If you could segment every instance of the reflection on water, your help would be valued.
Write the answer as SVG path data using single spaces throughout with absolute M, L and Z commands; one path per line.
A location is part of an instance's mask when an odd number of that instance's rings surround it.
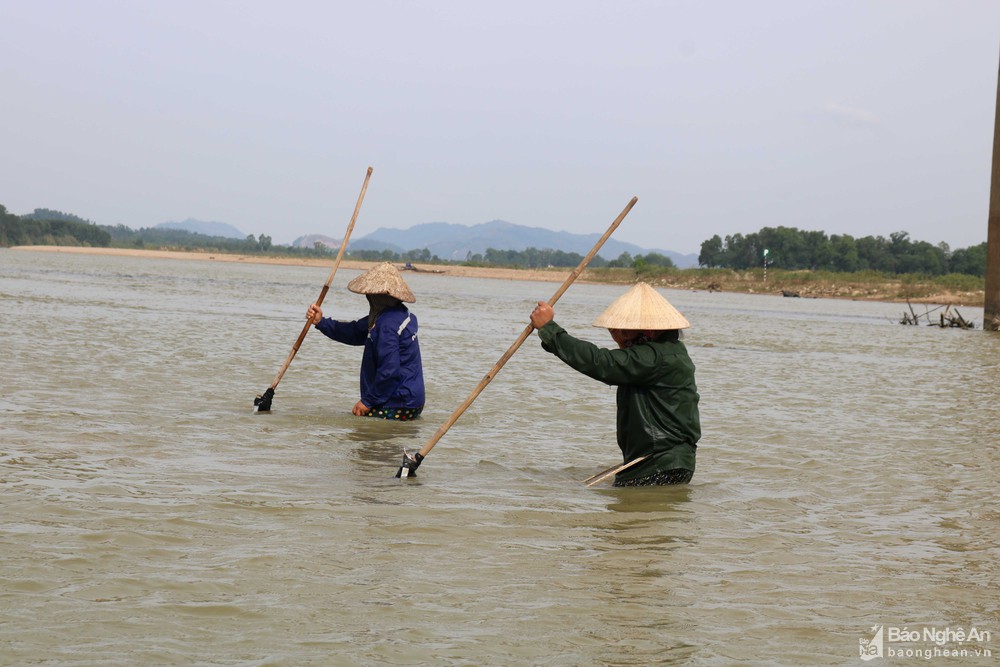
M 688 485 L 655 489 L 645 488 L 630 489 L 626 488 L 611 488 L 598 490 L 600 494 L 608 497 L 607 509 L 620 512 L 633 513 L 651 513 L 658 519 L 677 521 L 683 521 L 689 517 L 685 512 L 685 503 L 690 501 L 692 487 Z
M 652 489 L 585 488 L 580 481 L 615 462 L 613 389 L 575 374 L 529 340 L 428 456 L 415 480 L 394 479 L 404 448 L 420 448 L 524 329 L 532 304 L 553 292 L 550 284 L 407 275 L 417 298 L 429 405 L 419 420 L 400 424 L 353 417 L 361 349 L 334 344 L 315 333 L 307 338 L 277 390 L 271 415 L 253 415 L 252 402 L 283 362 L 327 270 L 0 251 L 1 491 L 0 662 L 7 664 L 262 664 L 275 665 L 546 664 L 852 664 L 871 626 L 975 626 L 1000 636 L 996 604 L 997 548 L 1000 337 L 990 333 L 897 326 L 900 305 L 695 292 L 665 293 L 693 324 L 686 341 L 697 366 L 704 430 L 694 482 L 688 487 Z M 589 323 L 624 287 L 576 284 L 559 302 L 556 318 L 569 330 L 602 345 L 610 341 Z M 357 317 L 365 302 L 344 288 L 356 272 L 343 270 L 324 305 L 333 317 Z M 981 310 L 962 310 L 981 324 Z

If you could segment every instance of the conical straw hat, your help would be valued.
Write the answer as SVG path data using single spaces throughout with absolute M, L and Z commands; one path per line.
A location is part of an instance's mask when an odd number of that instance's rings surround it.
M 415 302 L 415 297 L 409 288 L 396 267 L 391 262 L 383 262 L 373 267 L 363 274 L 355 278 L 348 283 L 348 289 L 355 293 L 370 295 L 387 294 L 401 301 L 411 303 Z
M 648 284 L 640 281 L 617 299 L 600 315 L 593 321 L 593 326 L 611 329 L 642 330 L 671 330 L 689 328 L 691 323 L 662 296 Z

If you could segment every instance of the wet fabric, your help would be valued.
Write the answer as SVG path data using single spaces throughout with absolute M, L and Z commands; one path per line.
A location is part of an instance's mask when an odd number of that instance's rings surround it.
M 694 471 L 683 469 L 673 469 L 671 470 L 661 471 L 645 477 L 626 480 L 616 480 L 612 485 L 616 487 L 647 486 L 660 485 L 676 485 L 689 483 L 693 477 Z
M 573 337 L 553 320 L 538 330 L 543 349 L 554 354 L 571 367 L 587 376 L 617 387 L 617 441 L 625 463 L 648 454 L 648 459 L 616 475 L 616 483 L 643 478 L 674 469 L 695 470 L 696 444 L 701 435 L 700 420 L 698 408 L 699 396 L 695 382 L 695 368 L 677 331 L 662 332 L 655 340 L 642 341 L 625 349 L 601 348 L 589 342 Z
M 373 408 L 364 416 L 389 420 L 408 421 L 416 418 L 422 413 L 422 408 L 391 408 L 381 407 L 379 408 Z

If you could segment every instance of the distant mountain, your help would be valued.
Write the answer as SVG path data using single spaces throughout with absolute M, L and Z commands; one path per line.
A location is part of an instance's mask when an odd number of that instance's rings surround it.
M 247 235 L 231 225 L 222 222 L 202 221 L 189 218 L 181 222 L 167 222 L 161 223 L 155 226 L 156 228 L 185 230 L 191 232 L 216 237 L 245 239 Z
M 417 246 L 416 248 L 404 247 L 396 244 L 375 239 L 369 239 L 367 236 L 354 241 L 349 244 L 350 251 L 367 250 L 373 250 L 377 251 L 386 250 L 397 253 L 403 253 L 409 250 L 419 249 L 424 246 Z
M 337 239 L 321 234 L 310 234 L 296 238 L 291 244 L 292 247 L 307 248 L 314 248 L 317 242 L 322 244 L 333 250 L 338 250 L 343 239 Z
M 348 244 L 350 250 L 390 250 L 396 252 L 427 248 L 433 254 L 443 259 L 463 260 L 470 254 L 483 253 L 489 248 L 500 250 L 523 250 L 529 247 L 575 252 L 584 255 L 591 250 L 602 234 L 576 234 L 514 224 L 500 220 L 470 226 L 440 222 L 418 224 L 408 229 L 381 228 Z M 670 258 L 679 269 L 697 266 L 697 255 L 687 255 L 668 250 L 643 248 L 637 245 L 608 238 L 599 254 L 605 259 L 613 260 L 625 252 L 634 255 L 655 252 Z
M 378 251 L 387 250 L 401 254 L 414 248 L 404 248 L 391 243 L 363 238 L 356 239 L 348 244 L 349 251 L 372 250 Z M 342 239 L 337 239 L 321 234 L 308 234 L 297 238 L 291 243 L 291 247 L 302 248 L 314 248 L 316 243 L 320 243 L 333 251 L 339 250 Z

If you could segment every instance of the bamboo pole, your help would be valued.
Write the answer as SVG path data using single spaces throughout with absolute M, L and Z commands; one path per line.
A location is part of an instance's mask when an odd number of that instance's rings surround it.
M 997 102 L 996 106 L 991 179 L 991 187 L 989 204 L 984 309 L 984 330 L 1000 331 L 1000 67 L 998 69 Z
M 396 477 L 413 477 L 417 468 L 437 443 L 485 388 L 535 329 L 530 322 L 520 335 L 483 378 L 468 396 L 419 451 L 411 454 L 404 448 L 402 464 L 397 472 Z M 555 304 L 581 273 L 637 202 L 637 197 L 633 197 L 590 251 L 570 274 L 548 302 L 550 305 Z
M 276 388 L 295 356 L 304 339 L 313 325 L 311 321 L 306 321 L 288 356 L 269 387 L 254 399 L 254 413 L 261 413 L 270 412 Z M 315 302 L 317 306 L 322 304 L 328 292 L 342 260 L 361 207 L 373 169 L 370 165 L 367 170 L 365 179 L 353 213 L 341 243 L 334 265 Z

